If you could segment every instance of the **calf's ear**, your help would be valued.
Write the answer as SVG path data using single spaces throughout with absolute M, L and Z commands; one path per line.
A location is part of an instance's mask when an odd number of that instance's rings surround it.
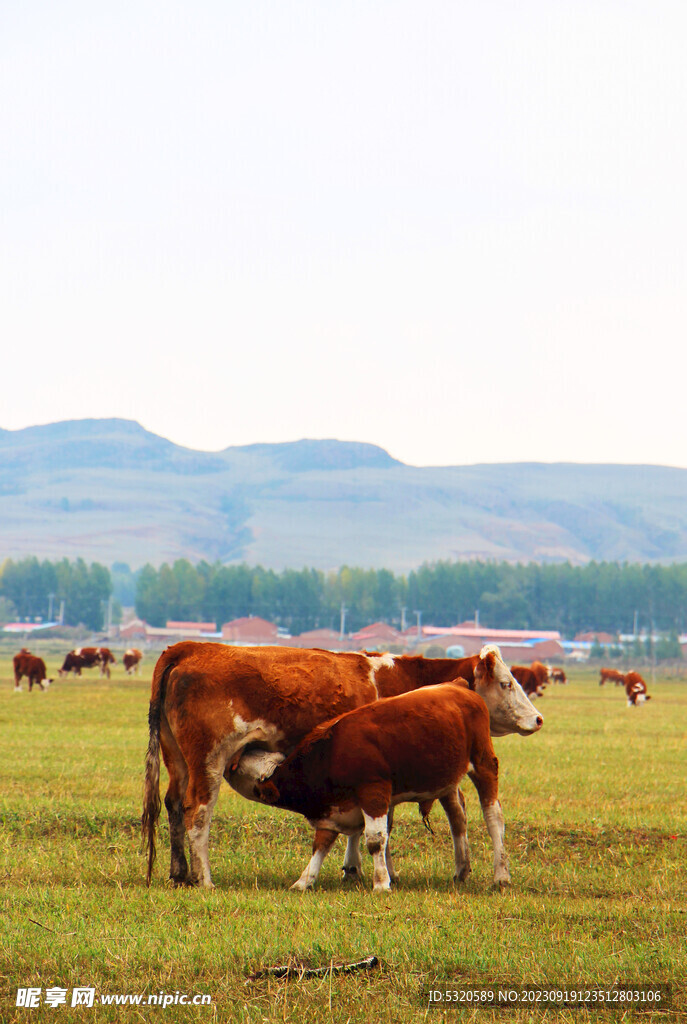
M 256 784 L 254 788 L 254 795 L 261 801 L 270 804 L 275 803 L 279 798 L 280 794 L 278 789 L 272 781 L 266 780 Z

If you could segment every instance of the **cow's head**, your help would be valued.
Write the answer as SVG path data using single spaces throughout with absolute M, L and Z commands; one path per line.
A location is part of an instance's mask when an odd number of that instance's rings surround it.
M 539 730 L 543 723 L 543 718 L 527 696 L 502 659 L 499 648 L 495 645 L 486 645 L 482 649 L 474 671 L 475 681 L 475 690 L 486 703 L 490 717 L 490 731 L 492 735 L 499 736 L 515 733 L 529 735 Z

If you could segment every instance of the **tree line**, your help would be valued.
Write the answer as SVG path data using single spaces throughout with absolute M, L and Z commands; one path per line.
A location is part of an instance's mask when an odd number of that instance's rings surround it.
M 2 619 L 18 618 L 24 621 L 31 619 L 56 620 L 62 607 L 64 611 L 64 624 L 72 626 L 83 625 L 92 630 L 100 630 L 103 625 L 112 588 L 111 574 L 107 568 L 97 563 L 88 566 L 81 557 L 71 562 L 66 558 L 57 562 L 41 561 L 34 557 L 28 557 L 16 562 L 8 558 L 0 567 L 0 599 Z
M 64 599 L 66 624 L 101 628 L 110 594 L 123 605 L 135 605 L 136 614 L 152 625 L 163 626 L 169 619 L 213 622 L 217 625 L 242 616 L 261 616 L 294 634 L 324 626 L 338 630 L 345 615 L 345 632 L 352 632 L 373 621 L 383 621 L 398 627 L 417 623 L 449 626 L 478 616 L 481 624 L 492 627 L 555 630 L 568 637 L 587 629 L 616 633 L 656 630 L 671 634 L 687 631 L 687 563 L 667 566 L 592 562 L 585 565 L 489 562 L 434 562 L 402 575 L 387 570 L 346 567 L 331 572 L 309 569 L 277 571 L 260 567 L 180 560 L 155 568 L 149 564 L 133 573 L 125 563 L 117 563 L 109 570 L 96 562 L 89 566 L 81 559 L 53 563 L 29 557 L 17 562 L 7 559 L 0 569 L 0 601 L 8 602 L 18 617 L 47 617 L 51 593 L 55 614 Z

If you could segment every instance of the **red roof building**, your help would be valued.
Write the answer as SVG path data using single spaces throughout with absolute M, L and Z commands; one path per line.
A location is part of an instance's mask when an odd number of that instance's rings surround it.
M 221 631 L 223 640 L 240 644 L 276 644 L 278 640 L 278 626 L 273 623 L 256 616 L 249 616 L 236 619 L 224 624 Z

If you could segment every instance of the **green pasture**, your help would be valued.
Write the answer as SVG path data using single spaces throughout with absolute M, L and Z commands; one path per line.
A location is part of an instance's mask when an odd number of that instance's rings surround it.
M 398 809 L 392 842 L 401 881 L 391 894 L 371 895 L 371 859 L 364 852 L 367 886 L 347 889 L 339 881 L 343 840 L 331 851 L 316 891 L 302 896 L 288 891 L 309 858 L 311 835 L 306 822 L 284 812 L 246 802 L 225 786 L 210 832 L 215 891 L 173 890 L 167 882 L 169 843 L 163 810 L 153 885 L 147 890 L 138 839 L 151 658 L 140 678 L 128 679 L 118 663 L 109 682 L 87 673 L 81 680 L 58 680 L 47 692 L 13 693 L 10 658 L 4 654 L 0 667 L 0 1022 L 33 1021 L 385 1022 L 467 1020 L 518 1022 L 542 1018 L 542 1010 L 428 1009 L 422 993 L 440 983 L 569 986 L 672 983 L 675 1012 L 642 1014 L 641 1019 L 669 1019 L 687 1011 L 687 800 L 687 683 L 658 676 L 648 705 L 628 710 L 621 689 L 598 686 L 596 672 L 573 669 L 568 687 L 549 687 L 539 703 L 546 722 L 539 736 L 496 740 L 513 886 L 503 894 L 491 890 L 491 849 L 472 784 L 465 783 L 474 874 L 462 888 L 454 888 L 451 835 L 439 806 L 432 812 L 433 836 L 425 830 L 413 805 Z M 212 996 L 210 1007 L 15 1007 L 17 987 L 40 988 L 90 986 L 100 993 L 183 993 Z M 373 953 L 381 965 L 370 972 L 305 979 L 248 981 L 251 972 L 291 960 L 317 967 L 360 959 Z M 634 1013 L 569 1008 L 545 1014 L 553 1021 L 628 1019 Z M 56 655 L 46 657 L 51 672 L 60 662 Z

